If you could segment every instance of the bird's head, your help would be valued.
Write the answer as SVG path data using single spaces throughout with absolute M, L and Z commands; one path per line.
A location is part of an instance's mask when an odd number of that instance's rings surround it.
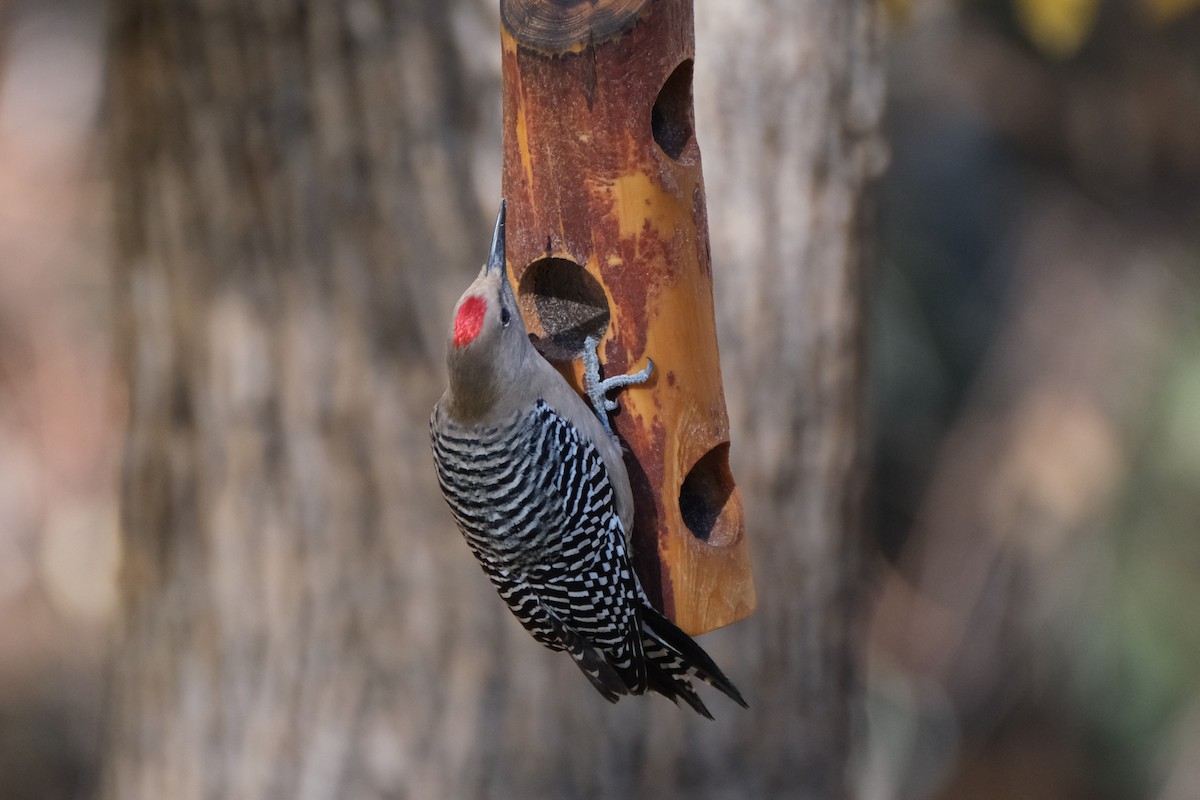
M 458 300 L 448 336 L 447 357 L 451 391 L 460 406 L 483 408 L 496 401 L 496 396 L 503 391 L 505 384 L 517 378 L 521 365 L 533 350 L 528 340 L 525 326 L 519 311 L 515 294 L 506 274 L 505 204 L 502 200 L 495 226 L 489 256 L 479 275 Z

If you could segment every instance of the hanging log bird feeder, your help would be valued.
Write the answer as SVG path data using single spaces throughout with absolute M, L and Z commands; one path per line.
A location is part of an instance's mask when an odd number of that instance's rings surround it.
M 508 200 L 508 258 L 524 317 L 539 349 L 580 389 L 581 369 L 577 361 L 589 336 L 601 341 L 600 359 L 608 376 L 630 372 L 652 359 L 656 368 L 649 383 L 620 392 L 613 425 L 630 452 L 626 456 L 637 507 L 633 538 L 636 568 L 651 599 L 688 634 L 702 633 L 748 616 L 755 604 L 741 499 L 729 468 L 729 427 L 720 375 L 713 305 L 711 263 L 700 155 L 693 128 L 692 89 L 694 46 L 692 0 L 501 0 L 504 140 L 503 194 Z

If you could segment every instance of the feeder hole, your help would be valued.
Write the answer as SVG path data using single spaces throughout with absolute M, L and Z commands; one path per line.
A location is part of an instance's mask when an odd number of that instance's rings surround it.
M 666 155 L 673 160 L 678 160 L 692 137 L 694 131 L 692 89 L 693 71 L 693 60 L 687 59 L 677 66 L 665 82 L 656 99 L 651 111 L 651 126 L 653 138 Z
M 728 463 L 729 442 L 722 442 L 713 448 L 696 462 L 683 481 L 679 495 L 679 507 L 684 524 L 695 538 L 715 546 L 732 545 L 736 532 L 733 525 L 718 525 L 719 521 L 727 507 L 735 485 Z
M 549 257 L 532 262 L 525 270 L 519 282 L 518 295 L 526 317 L 535 321 L 532 332 L 537 338 L 536 346 L 543 355 L 551 360 L 568 361 L 577 358 L 583 353 L 585 339 L 590 336 L 600 340 L 607 329 L 611 317 L 607 298 L 601 284 L 578 263 L 565 258 Z

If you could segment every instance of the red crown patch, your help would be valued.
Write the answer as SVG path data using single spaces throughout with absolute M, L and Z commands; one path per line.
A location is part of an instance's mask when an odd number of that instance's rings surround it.
M 461 302 L 454 325 L 454 334 L 453 343 L 456 348 L 460 348 L 472 342 L 480 332 L 487 309 L 486 301 L 476 295 L 471 295 Z

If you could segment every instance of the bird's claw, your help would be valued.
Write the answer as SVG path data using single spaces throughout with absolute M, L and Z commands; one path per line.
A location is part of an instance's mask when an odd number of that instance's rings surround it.
M 608 412 L 618 409 L 618 402 L 607 397 L 607 392 L 628 386 L 646 382 L 652 374 L 654 367 L 653 361 L 647 357 L 647 366 L 638 372 L 601 379 L 598 353 L 599 339 L 590 336 L 585 339 L 583 355 L 585 391 L 604 429 L 610 436 L 614 435 L 608 419 Z

